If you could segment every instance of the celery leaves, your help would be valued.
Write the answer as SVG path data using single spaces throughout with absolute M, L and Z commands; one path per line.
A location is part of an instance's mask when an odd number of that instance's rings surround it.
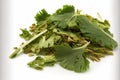
M 113 37 L 114 37 L 113 33 L 110 32 L 110 22 L 109 24 L 108 20 L 100 20 L 91 16 L 87 14 L 81 14 L 81 10 L 79 10 L 75 11 L 75 9 L 73 5 L 65 5 L 62 7 L 55 11 L 55 13 L 51 14 L 50 14 L 44 9 L 43 9 L 36 14 L 35 17 L 36 22 L 32 24 L 29 28 L 29 30 L 25 29 L 19 29 L 23 32 L 19 36 L 25 40 L 25 42 L 22 42 L 19 47 L 13 48 L 15 49 L 11 55 L 10 54 L 10 58 L 14 58 L 19 55 L 17 54 L 23 53 L 27 54 L 27 55 L 36 57 L 34 60 L 28 63 L 28 66 L 35 69 L 40 70 L 47 66 L 52 66 L 57 63 L 64 68 L 72 71 L 79 72 L 84 72 L 88 70 L 90 65 L 90 62 L 87 60 L 89 59 L 93 61 L 100 61 L 100 59 L 108 55 L 113 55 L 113 51 L 118 45 L 116 41 L 115 41 Z
M 78 20 L 79 18 L 79 28 L 83 35 L 89 38 L 90 40 L 91 41 L 96 43 L 102 46 L 103 46 L 114 49 L 115 48 L 117 47 L 117 42 L 114 40 L 113 40 L 112 36 L 107 33 L 103 30 L 98 27 L 97 24 L 90 22 L 88 18 L 82 15 L 80 16 L 79 16 Z
M 57 59 L 61 66 L 67 69 L 72 70 L 76 72 L 82 72 L 86 71 L 89 67 L 89 62 L 86 57 L 84 51 L 86 47 L 87 47 L 89 43 L 87 43 L 81 47 L 75 48 L 72 49 L 69 45 L 57 45 L 55 48 L 56 52 L 55 55 Z

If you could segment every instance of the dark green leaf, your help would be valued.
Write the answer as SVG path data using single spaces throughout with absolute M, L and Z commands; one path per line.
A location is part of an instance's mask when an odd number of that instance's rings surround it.
M 56 51 L 55 56 L 58 61 L 62 67 L 66 68 L 67 69 L 72 70 L 76 72 L 82 72 L 86 71 L 89 67 L 89 62 L 86 58 L 85 53 L 84 55 L 84 50 L 87 46 L 89 43 L 86 44 L 81 47 L 77 48 L 73 48 L 73 49 L 68 45 L 57 45 L 55 48 Z
M 78 15 L 79 24 L 79 28 L 82 34 L 90 39 L 91 42 L 94 42 L 102 46 L 109 47 L 107 48 L 112 48 L 112 49 L 117 47 L 117 43 L 112 37 L 112 36 L 107 33 L 103 30 L 98 27 L 97 24 L 90 22 L 88 18 L 86 16 L 82 15 L 80 15 L 79 17 Z
M 37 22 L 37 23 L 44 20 L 48 17 L 50 16 L 50 13 L 49 15 L 45 9 L 43 9 L 37 13 L 35 17 L 35 19 Z
M 66 13 L 75 12 L 74 6 L 70 5 L 64 5 L 63 8 L 57 10 L 55 14 L 62 14 Z

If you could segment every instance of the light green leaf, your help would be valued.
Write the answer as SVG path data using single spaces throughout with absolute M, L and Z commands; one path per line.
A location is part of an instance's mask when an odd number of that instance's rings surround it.
M 26 40 L 26 41 L 30 39 L 32 36 L 30 32 L 25 28 L 26 29 L 19 29 L 23 32 L 20 34 L 20 37 Z
M 40 56 L 36 57 L 36 59 L 28 63 L 29 67 L 39 70 L 41 70 L 46 66 L 52 66 L 56 63 L 56 59 L 55 59 L 54 55 L 49 55 L 42 57 Z

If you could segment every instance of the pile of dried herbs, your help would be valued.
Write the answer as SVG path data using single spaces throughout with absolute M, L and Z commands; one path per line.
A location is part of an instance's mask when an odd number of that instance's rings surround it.
M 82 72 L 86 71 L 89 67 L 89 59 L 93 61 L 100 61 L 100 58 L 107 56 L 105 55 L 110 55 L 114 54 L 111 52 L 117 47 L 117 43 L 113 38 L 113 34 L 109 31 L 110 25 L 108 21 L 106 20 L 102 21 L 97 19 L 98 18 L 93 18 L 93 17 L 87 14 L 81 14 L 79 10 L 75 11 L 75 10 L 74 6 L 70 5 L 64 5 L 63 8 L 57 10 L 56 12 L 52 14 L 48 14 L 46 10 L 44 9 L 37 13 L 35 17 L 36 23 L 31 25 L 29 30 L 25 29 L 21 29 L 22 33 L 21 32 L 20 37 L 24 39 L 26 41 L 19 46 L 21 47 L 16 47 L 14 52 L 10 55 L 10 58 L 13 58 L 20 53 L 24 53 L 29 55 L 30 56 L 36 56 L 35 60 L 32 61 L 28 63 L 29 66 L 38 70 L 40 70 L 44 68 L 46 66 L 52 66 L 57 63 L 64 68 L 77 72 Z

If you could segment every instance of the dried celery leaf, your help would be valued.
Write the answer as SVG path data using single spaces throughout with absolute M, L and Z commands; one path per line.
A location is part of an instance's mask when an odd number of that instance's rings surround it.
M 91 41 L 96 43 L 102 46 L 103 46 L 114 49 L 115 48 L 117 47 L 117 42 L 113 39 L 111 35 L 110 35 L 100 28 L 99 28 L 97 24 L 90 22 L 90 21 L 86 16 L 82 15 L 80 15 L 79 17 L 78 15 L 79 24 L 79 28 L 81 32 L 84 36 L 89 38 L 90 40 Z
M 72 49 L 69 45 L 65 44 L 67 45 L 58 45 L 55 47 L 56 53 L 55 51 L 55 56 L 57 60 L 60 64 L 61 66 L 67 69 L 77 72 L 82 72 L 86 71 L 89 67 L 89 62 L 86 58 L 85 53 L 84 55 L 84 50 L 87 46 L 89 43 L 87 43 L 81 47 L 75 48 Z

